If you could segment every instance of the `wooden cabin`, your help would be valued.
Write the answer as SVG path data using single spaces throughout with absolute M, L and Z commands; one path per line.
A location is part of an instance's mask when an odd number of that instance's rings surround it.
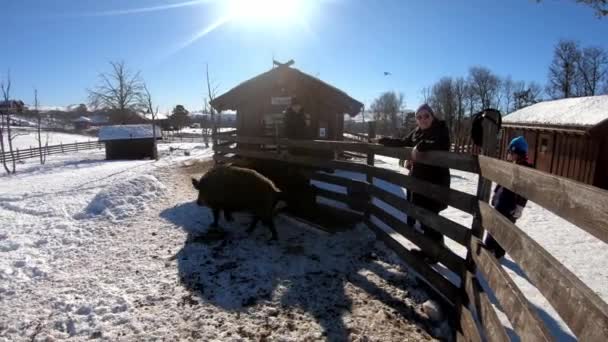
M 514 112 L 503 118 L 503 127 L 500 145 L 500 152 L 501 158 L 505 159 L 509 141 L 516 136 L 523 135 L 529 144 L 529 160 L 537 169 L 599 187 L 608 190 L 608 95 L 572 98 L 541 102 Z
M 108 160 L 133 159 L 139 159 L 154 158 L 156 154 L 152 128 L 152 124 L 142 124 L 138 125 L 121 125 L 105 126 L 99 129 L 99 141 L 105 142 L 106 158 Z M 156 135 L 157 139 L 161 139 L 161 132 L 158 126 L 156 128 Z
M 210 102 L 217 111 L 232 110 L 236 111 L 236 127 L 238 136 L 261 137 L 284 137 L 283 113 L 295 97 L 301 106 L 306 119 L 307 127 L 302 127 L 307 138 L 311 140 L 342 140 L 344 125 L 344 114 L 354 116 L 362 110 L 363 104 L 352 98 L 344 92 L 316 78 L 290 66 L 293 62 L 282 64 L 275 62 L 277 66 L 268 71 L 250 79 L 240 84 Z

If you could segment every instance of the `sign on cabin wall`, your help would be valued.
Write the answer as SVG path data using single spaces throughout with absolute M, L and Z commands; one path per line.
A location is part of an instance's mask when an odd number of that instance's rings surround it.
M 271 97 L 271 104 L 273 105 L 277 105 L 286 106 L 291 104 L 292 97 L 288 96 L 286 97 Z
M 319 123 L 319 127 L 318 138 L 327 138 L 328 134 L 327 135 L 328 127 L 328 123 L 325 121 L 320 121 Z

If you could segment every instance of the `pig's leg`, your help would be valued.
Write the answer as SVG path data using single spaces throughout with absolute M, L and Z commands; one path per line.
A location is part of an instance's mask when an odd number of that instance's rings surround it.
M 216 208 L 212 208 L 213 216 L 213 221 L 210 226 L 214 228 L 216 228 L 218 227 L 218 223 L 220 214 L 220 209 Z
M 246 231 L 247 233 L 251 233 L 255 228 L 259 220 L 259 217 L 256 215 L 254 215 L 253 219 L 249 227 Z

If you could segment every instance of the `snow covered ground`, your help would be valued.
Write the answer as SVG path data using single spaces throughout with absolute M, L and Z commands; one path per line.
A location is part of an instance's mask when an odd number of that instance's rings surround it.
M 103 152 L 93 151 L 77 154 L 51 156 L 44 167 L 32 162 L 23 166 L 18 174 L 0 178 L 0 341 L 36 341 L 101 339 L 108 340 L 279 340 L 283 341 L 330 340 L 433 340 L 429 334 L 445 335 L 449 329 L 445 322 L 433 325 L 421 308 L 428 297 L 406 267 L 362 225 L 350 231 L 329 235 L 285 217 L 277 217 L 278 242 L 268 243 L 269 231 L 261 226 L 249 236 L 243 229 L 250 218 L 237 214 L 235 223 L 223 224 L 225 235 L 207 231 L 211 218 L 209 210 L 197 206 L 189 178 L 204 173 L 211 151 L 198 144 L 160 144 L 163 157 L 160 161 L 105 161 Z
M 35 128 L 29 127 L 12 127 L 13 133 L 18 133 L 19 135 L 13 140 L 13 147 L 20 149 L 27 149 L 31 147 L 36 148 L 38 147 L 37 132 Z M 65 144 L 88 141 L 96 141 L 98 138 L 89 136 L 77 134 L 54 132 L 48 132 L 48 145 L 57 145 L 61 143 Z M 47 132 L 41 132 L 43 143 L 46 141 Z M 7 144 L 7 137 L 3 136 L 6 144 Z
M 103 151 L 90 151 L 78 154 L 50 156 L 47 165 L 41 166 L 34 161 L 24 164 L 17 175 L 0 177 L 0 341 L 47 340 L 100 338 L 107 340 L 240 340 L 263 339 L 289 341 L 312 340 L 426 340 L 446 332 L 446 324 L 431 324 L 420 306 L 428 297 L 406 267 L 362 225 L 350 231 L 329 235 L 282 216 L 277 217 L 279 242 L 268 243 L 269 231 L 261 226 L 250 236 L 243 232 L 249 218 L 237 214 L 233 223 L 221 221 L 226 235 L 207 230 L 211 217 L 209 210 L 197 206 L 189 178 L 204 173 L 211 151 L 200 144 L 159 144 L 163 158 L 159 161 L 104 161 Z M 608 299 L 608 251 L 599 240 L 530 202 L 519 225 L 604 299 Z M 546 301 L 526 279 L 524 273 L 507 257 L 501 263 L 533 302 L 558 340 L 572 340 L 569 330 Z M 476 192 L 477 176 L 452 170 L 452 187 L 471 193 Z M 441 214 L 466 226 L 471 224 L 471 215 L 449 207 Z M 396 159 L 379 157 L 376 165 L 399 170 Z M 376 180 L 378 184 L 403 197 L 405 190 Z M 465 249 L 448 239 L 447 244 L 462 256 Z M 362 179 L 362 175 L 344 172 L 343 176 Z M 436 268 L 448 274 L 442 265 Z

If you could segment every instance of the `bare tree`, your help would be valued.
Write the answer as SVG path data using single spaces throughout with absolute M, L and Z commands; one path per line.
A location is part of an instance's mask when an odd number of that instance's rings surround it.
M 8 173 L 16 173 L 16 159 L 13 147 L 13 141 L 19 134 L 12 132 L 11 127 L 12 120 L 11 118 L 12 110 L 13 112 L 10 96 L 10 92 L 12 83 L 10 74 L 10 70 L 8 71 L 6 81 L 2 80 L 0 83 L 0 87 L 4 100 L 7 109 L 4 114 L 6 127 L 6 134 L 9 151 L 11 158 L 12 169 L 11 170 L 7 167 L 5 158 L 3 158 L 3 162 L 5 169 Z M 2 143 L 2 152 L 5 153 L 4 143 Z
M 575 41 L 567 40 L 560 40 L 555 47 L 553 60 L 549 68 L 549 83 L 546 90 L 549 95 L 554 98 L 567 98 L 575 96 L 575 90 L 578 74 L 577 69 L 581 56 L 581 55 L 578 45 Z
M 46 149 L 48 146 L 49 135 L 47 131 L 43 139 L 42 133 L 42 115 L 39 110 L 38 92 L 37 89 L 34 89 L 34 115 L 36 119 L 36 123 L 37 133 L 36 139 L 38 142 L 39 156 L 41 164 L 45 164 L 46 158 Z
M 514 83 L 513 91 L 514 99 L 514 110 L 517 110 L 523 108 L 541 101 L 542 89 L 540 85 L 535 82 L 529 82 L 527 86 L 524 81 L 519 81 Z
M 458 139 L 464 136 L 464 134 L 468 134 L 468 132 L 464 132 L 464 122 L 466 106 L 467 84 L 463 77 L 458 77 L 453 84 L 456 104 L 455 122 L 453 130 L 453 135 L 454 139 Z
M 110 73 L 101 73 L 99 76 L 99 83 L 94 89 L 88 90 L 89 94 L 89 100 L 92 107 L 97 108 L 103 108 L 111 110 L 111 116 L 110 120 L 114 123 L 130 123 L 138 120 L 136 113 L 141 109 L 142 105 L 140 101 L 144 92 L 144 83 L 141 78 L 139 72 L 133 73 L 126 68 L 123 62 L 110 62 L 112 69 Z
M 504 113 L 510 113 L 512 110 L 514 99 L 514 83 L 511 77 L 512 76 L 508 76 L 503 79 L 501 83 L 501 87 L 503 103 L 502 109 Z
M 207 116 L 211 113 L 209 109 L 211 106 L 209 102 L 207 97 L 204 97 L 203 102 L 204 107 L 203 108 L 203 114 L 201 126 L 202 131 L 202 135 L 205 146 L 207 149 L 209 146 L 209 138 L 212 132 L 211 133 L 212 127 L 212 125 L 210 125 L 210 121 Z
M 594 9 L 597 17 L 599 18 L 603 17 L 608 16 L 608 1 L 606 0 L 576 0 L 577 3 L 580 3 L 589 6 Z M 543 0 L 537 0 L 537 2 L 541 2 Z
M 206 64 L 206 79 L 208 100 L 210 104 L 216 97 L 217 90 L 219 86 L 217 84 L 212 87 L 209 75 L 209 71 L 208 64 Z M 209 111 L 211 120 L 212 130 L 212 140 L 214 148 L 215 148 L 217 141 L 217 124 L 215 114 L 215 108 L 211 105 L 209 105 Z
M 579 87 L 581 96 L 592 96 L 597 95 L 600 91 L 600 86 L 602 82 L 606 77 L 608 72 L 608 55 L 605 50 L 598 47 L 589 47 L 584 49 L 583 50 L 577 64 L 578 79 L 580 83 Z
M 429 102 L 432 95 L 432 88 L 430 87 L 423 87 L 421 90 L 422 101 L 423 103 L 427 103 Z
M 443 116 L 452 136 L 455 134 L 455 120 L 457 103 L 456 102 L 456 93 L 454 87 L 454 80 L 450 77 L 444 77 L 432 86 L 431 95 L 429 102 L 434 110 L 435 111 Z
M 469 72 L 468 81 L 472 91 L 480 103 L 481 109 L 492 107 L 497 107 L 496 102 L 498 98 L 498 94 L 500 89 L 500 79 L 487 68 L 478 66 L 469 68 Z
M 145 115 L 151 115 L 152 125 L 153 146 L 154 159 L 158 160 L 157 140 L 156 131 L 156 121 L 158 116 L 159 106 L 154 106 L 152 97 L 150 92 L 145 82 L 143 82 L 143 90 L 140 94 L 139 103 L 143 105 L 145 109 Z
M 373 102 L 370 107 L 377 121 L 382 122 L 389 125 L 387 130 L 394 136 L 397 136 L 399 128 L 399 122 L 398 115 L 400 111 L 402 111 L 404 104 L 404 97 L 402 93 L 397 93 L 394 91 L 388 91 L 383 93 L 377 98 Z

